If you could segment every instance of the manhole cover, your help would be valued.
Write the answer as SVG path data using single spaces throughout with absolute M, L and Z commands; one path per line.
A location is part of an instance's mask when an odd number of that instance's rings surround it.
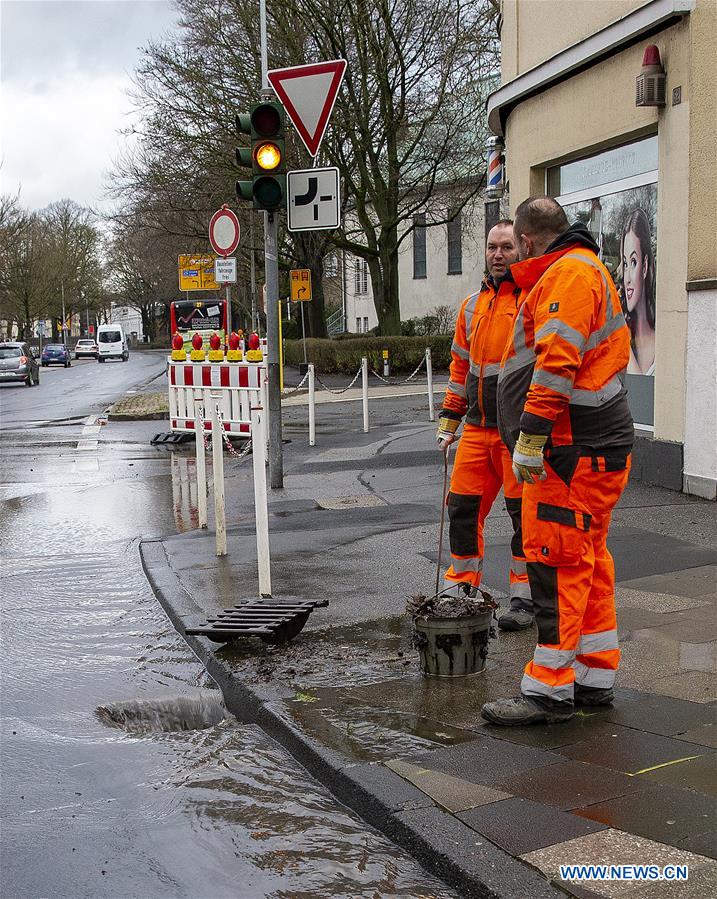
M 372 494 L 364 494 L 360 495 L 332 497 L 326 498 L 321 498 L 317 500 L 320 507 L 327 510 L 337 510 L 347 508 L 367 508 L 387 505 L 385 501 L 377 496 Z

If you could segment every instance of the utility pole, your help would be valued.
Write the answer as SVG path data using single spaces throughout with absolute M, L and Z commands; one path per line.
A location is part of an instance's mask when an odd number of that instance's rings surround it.
M 61 294 L 62 316 L 62 327 L 63 343 L 66 347 L 67 343 L 66 333 L 67 335 L 66 326 L 65 297 L 64 292 L 64 276 L 61 280 Z

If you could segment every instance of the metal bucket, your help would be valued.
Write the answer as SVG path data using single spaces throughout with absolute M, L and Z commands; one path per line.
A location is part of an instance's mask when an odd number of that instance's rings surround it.
M 421 616 L 414 618 L 413 645 L 419 650 L 421 671 L 424 675 L 434 677 L 453 677 L 470 675 L 484 671 L 488 649 L 492 610 L 488 610 L 476 616 L 453 618 L 425 617 Z

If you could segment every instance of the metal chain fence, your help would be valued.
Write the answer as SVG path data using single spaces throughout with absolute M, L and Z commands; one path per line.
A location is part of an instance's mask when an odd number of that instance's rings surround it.
M 372 368 L 370 368 L 370 373 L 383 382 L 392 386 L 398 386 L 407 383 L 412 380 L 426 363 L 426 357 L 424 356 L 421 360 L 416 368 L 409 376 L 402 380 L 388 380 L 377 372 Z

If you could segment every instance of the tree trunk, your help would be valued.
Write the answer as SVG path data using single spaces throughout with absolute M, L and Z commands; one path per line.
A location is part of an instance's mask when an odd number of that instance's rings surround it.
M 379 259 L 369 261 L 375 307 L 379 323 L 379 334 L 384 335 L 401 335 L 401 323 L 399 297 L 399 279 L 398 256 L 394 228 L 394 233 L 390 235 L 385 235 L 379 246 Z M 374 269 L 377 273 L 377 278 L 374 277 Z
M 323 283 L 324 269 L 322 257 L 317 256 L 312 261 L 311 267 L 312 289 L 312 301 L 306 304 L 305 312 L 307 328 L 307 336 L 319 338 L 327 338 Z

